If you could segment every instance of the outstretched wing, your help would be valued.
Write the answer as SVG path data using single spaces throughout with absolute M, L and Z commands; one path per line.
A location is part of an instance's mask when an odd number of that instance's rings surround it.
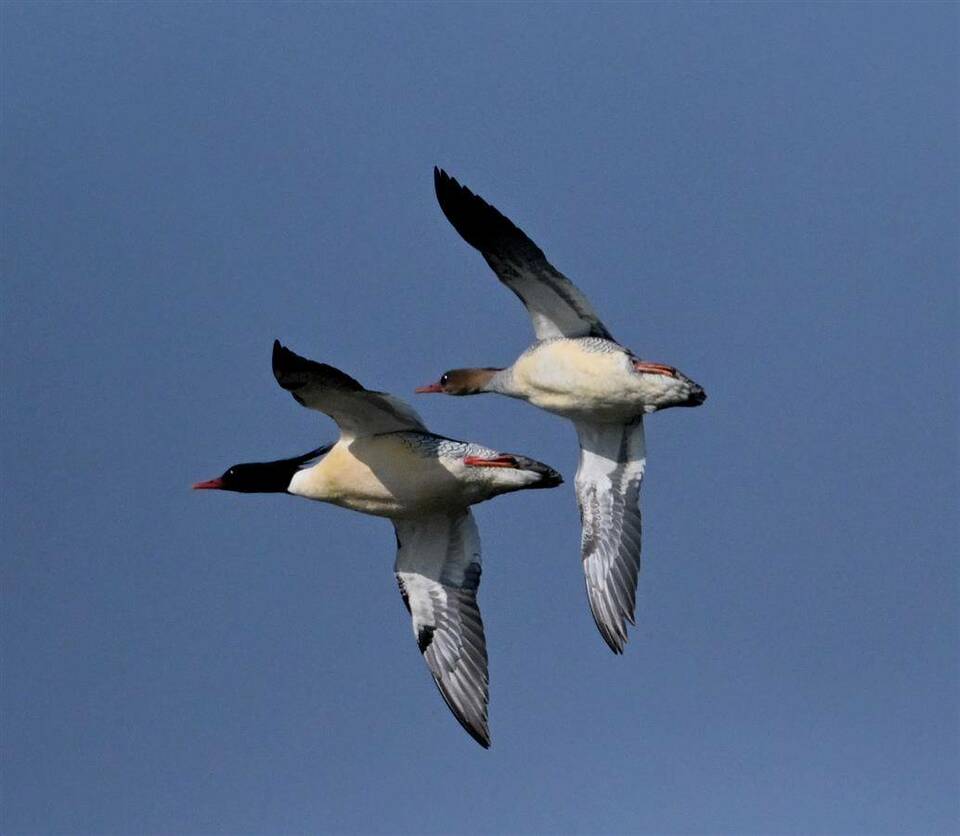
M 343 436 L 347 438 L 403 430 L 426 430 L 421 418 L 408 404 L 391 395 L 365 389 L 359 382 L 336 368 L 301 357 L 275 341 L 273 348 L 272 362 L 274 375 L 282 388 L 287 389 L 300 404 L 327 414 L 337 423 Z
M 548 262 L 544 254 L 530 238 L 499 211 L 440 169 L 435 168 L 434 173 L 436 195 L 443 213 L 467 243 L 479 250 L 500 280 L 522 300 L 530 315 L 537 338 L 594 336 L 613 340 L 582 292 Z
M 575 482 L 582 523 L 582 557 L 589 602 L 594 619 L 604 639 L 615 653 L 622 653 L 627 637 L 626 621 L 634 624 L 635 600 L 641 553 L 641 515 L 638 502 L 646 460 L 644 433 L 642 417 L 627 425 L 576 423 L 582 452 Z
M 395 570 L 401 594 L 412 618 L 413 631 L 420 650 L 446 703 L 466 731 L 486 749 L 490 744 L 487 716 L 488 694 L 487 655 L 482 621 L 476 600 L 481 571 L 479 534 L 471 512 L 467 510 L 459 514 L 448 515 L 440 514 L 409 520 L 394 520 L 398 549 Z

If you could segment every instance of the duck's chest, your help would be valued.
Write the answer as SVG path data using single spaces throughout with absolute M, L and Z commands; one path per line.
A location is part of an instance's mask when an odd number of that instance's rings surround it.
M 512 367 L 513 385 L 517 395 L 546 410 L 573 417 L 585 413 L 610 413 L 613 418 L 629 413 L 635 400 L 636 375 L 632 371 L 629 354 L 618 346 L 600 341 L 568 339 L 546 342 L 525 353 Z
M 309 498 L 328 502 L 363 513 L 396 518 L 416 514 L 450 499 L 450 486 L 456 483 L 450 473 L 438 459 L 425 456 L 413 446 L 393 436 L 376 436 L 338 444 L 315 466 L 296 475 L 291 483 L 290 492 Z

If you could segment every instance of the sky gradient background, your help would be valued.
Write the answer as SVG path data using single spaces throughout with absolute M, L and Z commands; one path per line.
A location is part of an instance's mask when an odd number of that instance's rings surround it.
M 344 5 L 4 3 L 2 10 L 2 703 L 4 833 L 946 833 L 958 823 L 958 212 L 957 7 L 953 5 Z M 271 378 L 272 339 L 403 397 L 453 365 L 507 365 L 532 338 L 524 310 L 442 217 L 431 190 L 437 163 L 510 215 L 589 296 L 613 334 L 647 358 L 677 365 L 707 388 L 706 406 L 651 417 L 638 623 L 622 659 L 609 653 L 589 618 L 580 567 L 573 428 L 509 399 L 421 397 L 414 402 L 434 431 L 539 457 L 568 476 L 562 489 L 506 496 L 477 508 L 486 565 L 480 596 L 490 652 L 492 750 L 484 752 L 459 729 L 430 682 L 393 581 L 394 537 L 387 522 L 288 497 L 192 493 L 188 486 L 237 462 L 296 455 L 336 436 L 332 422 L 298 407 Z

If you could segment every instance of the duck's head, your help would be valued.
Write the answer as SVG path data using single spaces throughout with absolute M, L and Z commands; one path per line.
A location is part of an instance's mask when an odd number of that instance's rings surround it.
M 672 407 L 695 407 L 704 403 L 707 396 L 702 387 L 674 367 L 642 360 L 634 359 L 633 368 L 639 375 L 644 392 L 645 412 L 649 413 Z
M 211 480 L 196 483 L 191 487 L 195 489 L 214 490 L 222 490 L 249 493 L 276 492 L 286 492 L 295 473 L 301 469 L 306 463 L 327 451 L 330 447 L 321 447 L 301 456 L 264 463 L 241 463 L 228 468 L 221 476 Z
M 458 396 L 471 395 L 489 391 L 489 384 L 494 375 L 502 369 L 495 368 L 461 368 L 450 370 L 444 373 L 437 382 L 416 388 L 415 393 L 441 393 Z

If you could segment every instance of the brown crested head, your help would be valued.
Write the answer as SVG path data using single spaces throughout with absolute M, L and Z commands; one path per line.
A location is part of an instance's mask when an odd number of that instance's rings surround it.
M 419 393 L 441 393 L 458 396 L 470 395 L 489 391 L 488 384 L 495 374 L 502 369 L 494 368 L 464 368 L 450 370 L 444 373 L 438 382 L 426 386 L 418 387 L 415 391 Z

